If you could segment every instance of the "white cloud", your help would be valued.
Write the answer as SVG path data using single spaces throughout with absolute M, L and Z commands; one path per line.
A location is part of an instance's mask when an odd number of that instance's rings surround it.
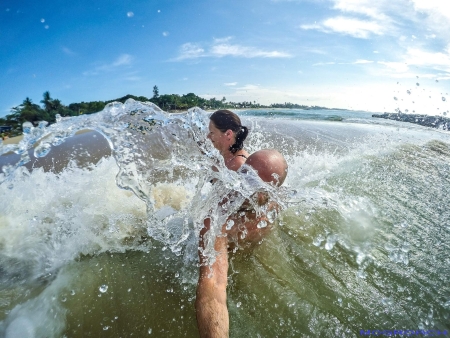
M 358 60 L 352 63 L 355 64 L 369 64 L 374 62 L 375 61 L 365 60 L 360 60 L 362 59 Z
M 313 64 L 313 66 L 318 66 L 329 65 L 333 65 L 337 63 L 334 62 L 321 62 Z
M 299 27 L 305 30 L 319 30 L 323 29 L 322 25 L 318 24 L 304 24 Z
M 248 85 L 246 85 L 242 87 L 238 87 L 237 90 L 242 91 L 249 91 L 256 90 L 260 88 L 258 85 L 246 84 Z
M 179 61 L 187 59 L 190 59 L 202 57 L 206 56 L 205 52 L 206 51 L 197 44 L 189 43 L 184 43 L 180 48 L 180 54 L 175 60 Z
M 230 56 L 234 57 L 251 58 L 288 58 L 293 56 L 288 53 L 277 51 L 272 51 L 264 50 L 249 46 L 244 46 L 237 44 L 230 44 L 231 37 L 225 37 L 227 38 L 214 39 L 212 44 L 211 44 L 205 49 L 198 44 L 190 43 L 186 43 L 181 46 L 179 56 L 171 61 L 179 61 L 187 59 L 192 59 L 204 57 L 214 57 L 218 58 Z
M 345 13 L 353 13 L 363 15 L 375 20 L 380 21 L 389 22 L 390 18 L 384 13 L 387 6 L 390 6 L 390 2 L 385 0 L 379 0 L 375 2 L 371 0 L 331 0 L 334 4 L 334 8 L 341 11 Z
M 230 36 L 222 38 L 214 38 L 214 44 L 218 44 L 225 43 L 231 40 L 233 38 Z
M 418 76 L 425 79 L 446 80 L 450 78 L 450 52 L 434 52 L 425 50 L 418 48 L 407 48 L 404 54 L 399 57 L 397 61 L 378 61 L 377 64 L 382 68 L 372 69 L 373 75 L 378 77 L 398 79 L 413 79 Z
M 447 1 L 439 0 L 412 0 L 414 6 L 417 11 L 428 13 L 428 15 L 432 16 L 436 19 L 440 21 L 441 18 L 445 18 L 446 20 L 450 20 L 450 7 Z
M 308 52 L 316 54 L 320 54 L 323 55 L 327 54 L 324 50 L 315 48 L 306 48 L 305 51 Z
M 425 38 L 439 38 L 450 42 L 450 7 L 447 1 L 443 0 L 379 0 L 375 1 L 369 0 L 328 0 L 337 13 L 319 22 L 312 24 L 302 24 L 301 29 L 311 29 L 321 31 L 327 33 L 335 33 L 346 34 L 358 38 L 369 38 L 373 35 L 388 35 L 396 37 L 402 34 L 408 36 L 419 31 L 426 32 Z
M 407 72 L 409 69 L 408 65 L 406 63 L 402 62 L 390 62 L 378 61 L 378 64 L 380 64 L 388 68 L 388 69 L 398 73 Z
M 434 52 L 430 52 L 422 50 L 415 48 L 409 48 L 405 57 L 406 61 L 409 65 L 413 65 L 432 68 L 436 70 L 444 71 L 450 73 L 450 53 Z
M 383 33 L 383 29 L 380 25 L 373 21 L 368 21 L 355 19 L 351 18 L 341 17 L 329 19 L 324 22 L 324 26 L 333 30 L 338 33 L 347 34 L 357 38 L 368 38 L 371 34 L 382 35 Z
M 229 83 L 224 83 L 225 86 L 236 86 L 237 84 L 237 82 L 233 82 Z
M 248 47 L 240 45 L 234 45 L 223 43 L 212 46 L 210 51 L 211 55 L 218 57 L 231 56 L 238 57 L 253 58 L 257 57 L 268 58 L 284 58 L 291 57 L 291 55 L 287 53 L 276 51 L 268 51 L 262 50 L 252 47 Z
M 340 63 L 332 62 L 321 62 L 313 64 L 313 66 L 317 66 L 336 65 L 346 65 L 365 64 L 369 64 L 374 63 L 374 61 L 368 60 L 359 59 L 353 62 L 338 62 Z
M 127 54 L 122 54 L 110 65 L 105 66 L 108 68 L 113 68 L 118 67 L 124 65 L 128 65 L 131 63 L 132 59 L 131 55 Z
M 132 59 L 131 55 L 127 54 L 123 54 L 119 56 L 116 61 L 115 61 L 111 64 L 112 68 L 119 67 L 119 66 L 128 65 L 130 64 Z
M 62 47 L 63 52 L 68 55 L 71 56 L 73 56 L 77 54 L 70 49 L 66 47 Z
M 352 36 L 356 38 L 361 38 L 366 39 L 373 35 L 381 35 L 384 33 L 384 29 L 381 25 L 374 21 L 370 21 L 340 16 L 339 17 L 331 18 L 324 21 L 322 29 L 324 31 L 332 31 L 334 32 Z
M 122 67 L 127 66 L 131 64 L 133 59 L 131 55 L 127 54 L 121 54 L 116 60 L 111 63 L 101 65 L 96 67 L 92 70 L 87 71 L 83 72 L 83 75 L 87 76 L 96 75 L 103 72 L 110 72 Z

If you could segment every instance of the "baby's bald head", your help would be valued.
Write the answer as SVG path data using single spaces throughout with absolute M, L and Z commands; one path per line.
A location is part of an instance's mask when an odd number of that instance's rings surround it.
M 283 183 L 287 175 L 288 165 L 282 154 L 280 154 L 277 150 L 273 149 L 263 149 L 256 152 L 249 156 L 245 163 L 250 166 L 257 171 L 259 176 L 262 180 L 266 182 L 270 182 L 279 186 Z

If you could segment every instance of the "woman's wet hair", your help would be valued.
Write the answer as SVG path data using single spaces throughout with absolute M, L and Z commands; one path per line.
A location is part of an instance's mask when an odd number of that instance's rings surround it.
M 222 132 L 226 132 L 228 130 L 232 130 L 235 134 L 235 142 L 230 148 L 230 150 L 233 154 L 239 150 L 243 149 L 243 143 L 246 138 L 248 134 L 248 128 L 241 125 L 241 121 L 239 117 L 234 113 L 228 110 L 218 110 L 211 115 L 210 119 L 213 123 L 217 129 L 218 129 Z

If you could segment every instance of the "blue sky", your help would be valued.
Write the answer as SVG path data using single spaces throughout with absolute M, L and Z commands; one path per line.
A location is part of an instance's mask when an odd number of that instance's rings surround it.
M 255 101 L 266 104 L 287 101 L 301 104 L 373 111 L 394 111 L 397 107 L 404 111 L 431 114 L 442 114 L 449 110 L 450 74 L 450 8 L 444 0 L 262 0 L 120 1 L 92 0 L 62 1 L 1 0 L 0 8 L 0 116 L 9 113 L 10 108 L 19 104 L 28 96 L 37 104 L 46 90 L 67 105 L 73 102 L 114 99 L 129 94 L 151 97 L 153 85 L 158 85 L 161 94 L 184 94 L 191 92 L 206 98 L 214 97 L 231 101 Z

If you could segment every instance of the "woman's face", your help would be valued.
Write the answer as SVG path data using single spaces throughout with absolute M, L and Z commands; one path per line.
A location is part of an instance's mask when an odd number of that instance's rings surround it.
M 210 139 L 216 149 L 217 149 L 221 152 L 228 150 L 233 143 L 235 142 L 233 133 L 230 129 L 225 132 L 220 131 L 214 124 L 210 119 L 209 126 L 209 133 L 207 137 Z

